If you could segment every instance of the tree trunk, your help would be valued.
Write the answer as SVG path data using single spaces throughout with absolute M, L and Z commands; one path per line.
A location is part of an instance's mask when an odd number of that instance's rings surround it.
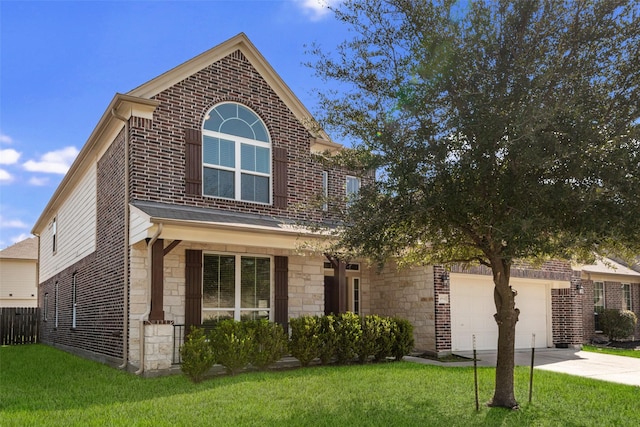
M 492 264 L 495 288 L 494 295 L 497 312 L 494 317 L 498 326 L 498 347 L 494 395 L 489 405 L 493 407 L 502 407 L 514 409 L 518 409 L 518 404 L 515 398 L 514 390 L 515 342 L 515 330 L 519 315 L 519 309 L 515 308 L 515 295 L 518 293 L 509 286 L 511 262 L 505 260 L 501 260 Z

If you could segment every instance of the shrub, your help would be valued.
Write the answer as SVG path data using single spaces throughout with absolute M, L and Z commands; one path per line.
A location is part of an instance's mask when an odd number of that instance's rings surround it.
M 286 352 L 287 344 L 287 337 L 281 325 L 279 324 L 270 322 L 264 319 L 243 322 L 244 326 L 253 338 L 253 343 L 249 358 L 249 362 L 258 369 L 263 370 L 282 358 Z
M 599 314 L 599 322 L 603 332 L 612 341 L 624 339 L 633 334 L 637 320 L 637 316 L 632 311 L 626 310 L 606 309 Z
M 289 322 L 291 330 L 291 334 L 289 342 L 289 350 L 294 358 L 299 360 L 302 366 L 308 366 L 312 360 L 319 357 L 320 335 L 320 322 L 318 316 L 311 316 L 307 315 L 296 318 L 291 318 Z
M 182 360 L 181 371 L 195 383 L 201 382 L 204 376 L 215 363 L 215 357 L 211 346 L 207 339 L 203 329 L 192 326 L 184 344 L 180 347 L 180 353 Z
M 240 322 L 233 320 L 221 320 L 210 333 L 210 339 L 217 363 L 223 365 L 226 369 L 227 373 L 234 375 L 248 365 L 253 343 L 253 339 L 251 331 Z
M 362 333 L 361 322 L 359 316 L 351 312 L 347 312 L 338 315 L 336 318 L 336 324 L 335 329 L 337 336 L 336 359 L 338 364 L 345 364 L 350 362 L 357 356 L 357 350 Z
M 331 362 L 335 355 L 338 342 L 337 334 L 335 329 L 336 319 L 332 314 L 320 317 L 320 336 L 319 357 L 322 364 L 327 364 Z
M 366 363 L 371 356 L 375 356 L 378 352 L 378 346 L 380 341 L 381 329 L 381 318 L 376 315 L 368 315 L 360 318 L 361 320 L 361 335 L 356 346 L 356 350 L 360 363 Z
M 394 335 L 394 321 L 387 317 L 378 317 L 380 333 L 377 339 L 376 352 L 374 355 L 375 361 L 380 361 L 385 359 L 388 357 L 393 355 Z
M 414 345 L 413 330 L 413 326 L 408 320 L 399 318 L 393 318 L 392 321 L 393 341 L 392 354 L 398 362 L 400 360 L 412 350 Z

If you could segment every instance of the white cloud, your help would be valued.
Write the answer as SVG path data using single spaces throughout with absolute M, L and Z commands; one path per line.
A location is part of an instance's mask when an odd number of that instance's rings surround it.
M 0 143 L 2 143 L 11 144 L 13 141 L 11 137 L 7 135 L 3 134 L 0 134 Z
M 12 182 L 14 178 L 13 177 L 10 173 L 3 169 L 0 169 L 0 183 L 7 183 Z
M 29 160 L 23 164 L 24 169 L 33 172 L 40 172 L 61 174 L 65 174 L 68 170 L 71 164 L 76 157 L 79 151 L 74 146 L 70 146 L 59 150 L 49 152 L 41 156 L 39 160 Z
M 334 6 L 342 2 L 342 0 L 296 0 L 296 2 L 302 9 L 305 14 L 309 16 L 311 20 L 316 21 L 320 20 L 326 16 L 330 11 L 329 7 Z
M 14 236 L 10 238 L 12 244 L 14 244 L 16 243 L 27 239 L 33 237 L 33 235 L 29 233 L 21 233 L 20 235 Z
M 37 186 L 43 186 L 48 185 L 50 181 L 48 177 L 31 177 L 28 182 L 30 185 Z
M 28 225 L 21 220 L 17 219 L 7 219 L 0 216 L 0 227 L 7 228 L 29 228 L 29 225 Z
M 0 149 L 0 164 L 7 164 L 5 165 L 13 164 L 17 163 L 21 155 L 22 154 L 14 149 Z

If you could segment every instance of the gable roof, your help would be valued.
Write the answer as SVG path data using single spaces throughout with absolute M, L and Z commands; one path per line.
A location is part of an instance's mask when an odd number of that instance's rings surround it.
M 35 236 L 21 241 L 14 244 L 0 251 L 0 259 L 13 259 L 38 260 L 38 240 Z
M 321 129 L 313 125 L 312 115 L 243 32 L 239 34 L 191 59 L 158 76 L 127 93 L 127 95 L 143 98 L 151 98 L 188 77 L 202 70 L 238 50 L 242 53 L 296 117 L 316 139 L 324 140 L 332 144 L 327 134 Z
M 580 266 L 580 271 L 587 273 L 591 273 L 608 274 L 629 276 L 631 277 L 638 278 L 640 277 L 640 273 L 629 268 L 611 259 L 607 258 L 597 259 L 594 264 Z
M 179 82 L 238 50 L 244 55 L 313 137 L 311 143 L 312 151 L 338 151 L 342 146 L 332 141 L 324 131 L 315 126 L 310 113 L 250 41 L 243 32 L 234 37 L 187 61 L 132 90 L 125 94 L 116 93 L 94 129 L 33 227 L 32 234 L 39 235 L 49 220 L 81 178 L 83 173 L 95 158 L 106 149 L 124 125 L 120 118 L 128 119 L 135 116 L 152 119 L 153 112 L 159 103 L 151 98 Z

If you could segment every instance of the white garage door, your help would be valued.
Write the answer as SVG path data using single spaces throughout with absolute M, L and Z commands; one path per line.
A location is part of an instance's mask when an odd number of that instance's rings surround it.
M 476 337 L 476 350 L 497 350 L 498 328 L 493 316 L 496 311 L 493 295 L 494 285 L 491 277 L 487 276 L 463 274 L 451 274 L 450 288 L 452 351 L 473 350 L 473 334 Z M 516 297 L 516 307 L 520 309 L 519 320 L 516 325 L 516 348 L 530 348 L 532 343 L 532 334 L 535 334 L 535 347 L 548 347 L 547 339 L 551 336 L 550 327 L 550 289 L 544 281 L 511 278 L 511 285 L 518 293 Z

